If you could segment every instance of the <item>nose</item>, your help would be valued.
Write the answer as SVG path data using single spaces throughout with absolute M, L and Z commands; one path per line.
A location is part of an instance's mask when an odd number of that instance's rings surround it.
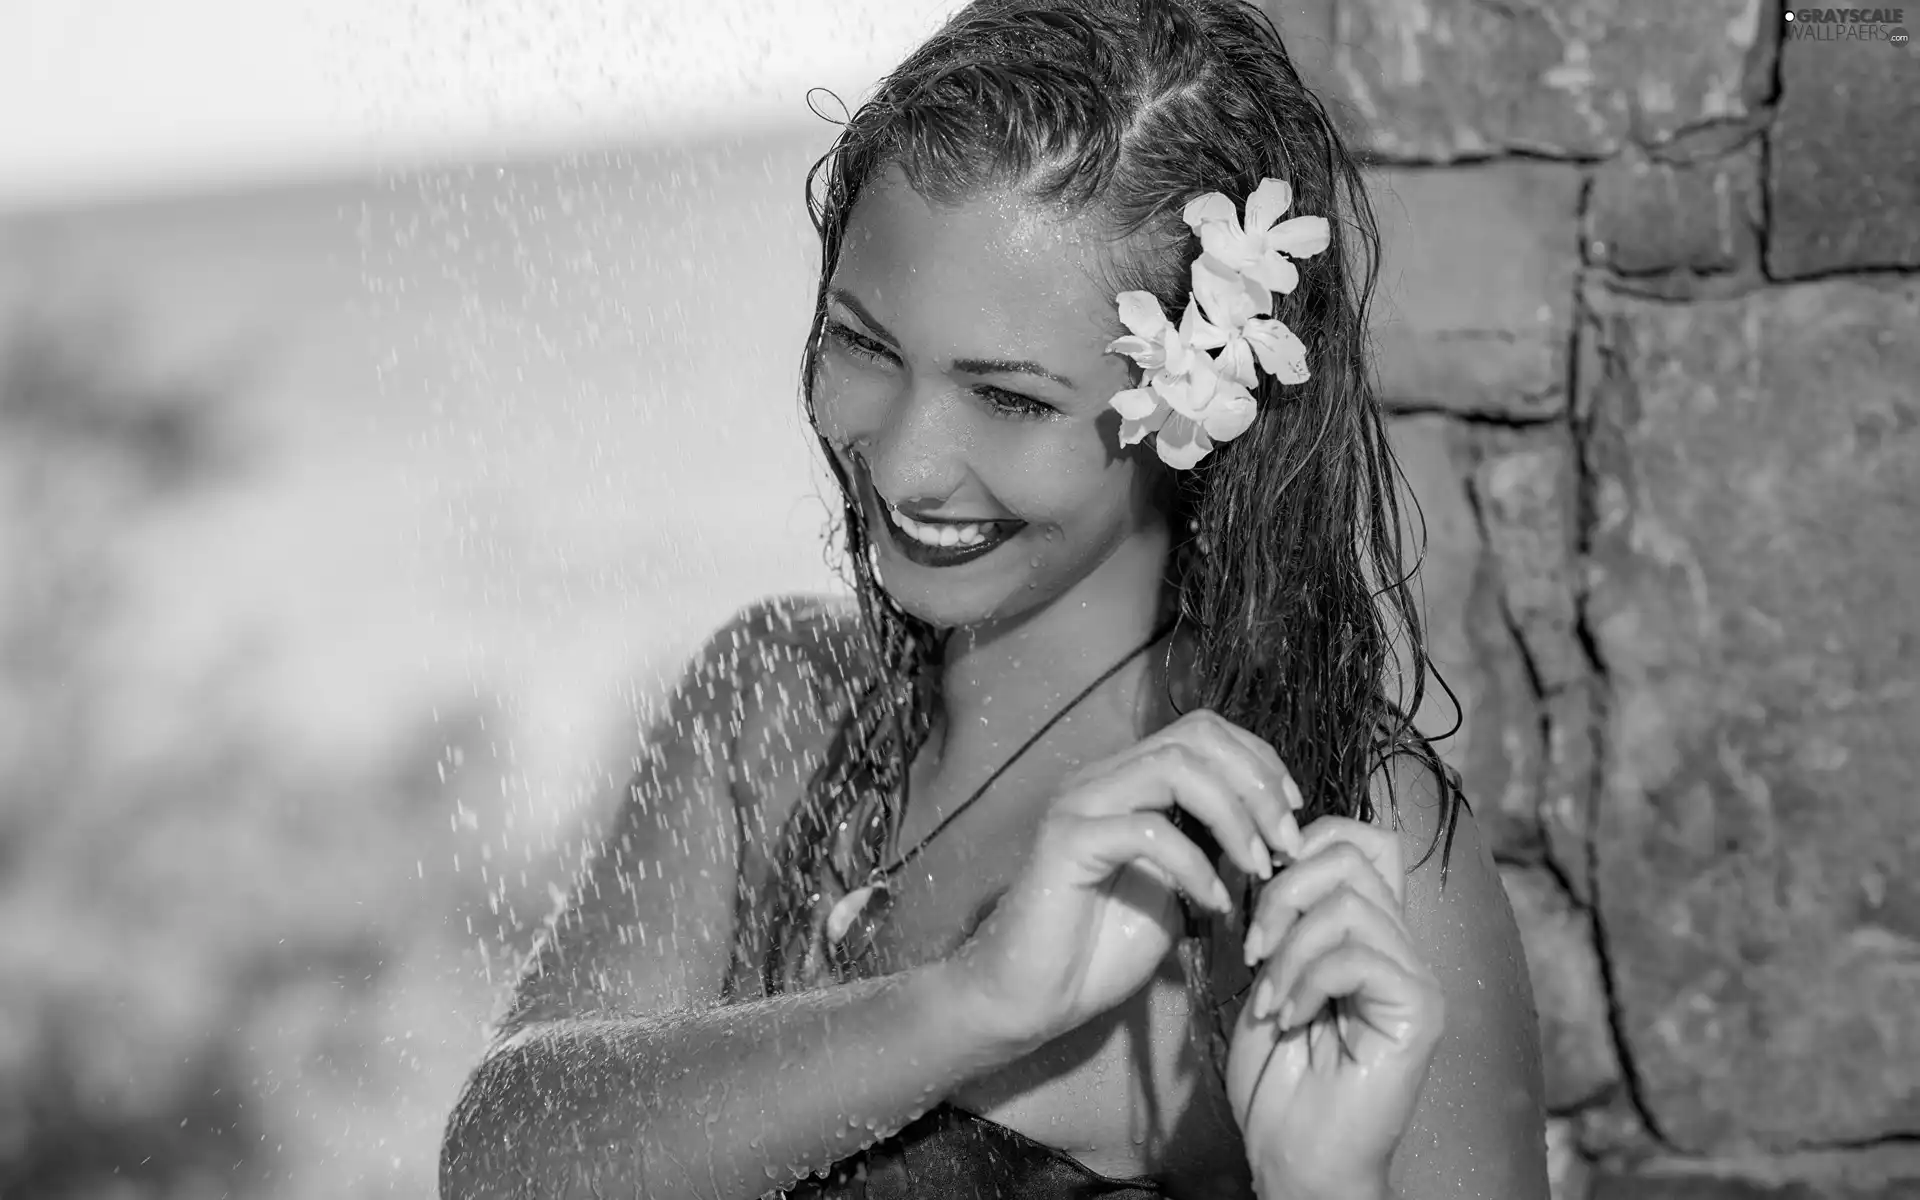
M 967 439 L 964 409 L 945 388 L 905 389 L 864 442 L 860 449 L 877 492 L 909 515 L 937 512 L 962 485 L 966 474 L 964 455 Z

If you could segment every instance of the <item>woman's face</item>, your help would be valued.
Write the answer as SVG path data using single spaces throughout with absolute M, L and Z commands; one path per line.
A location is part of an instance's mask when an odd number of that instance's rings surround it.
M 1113 295 L 1095 282 L 1111 248 L 1076 222 L 1063 222 L 1014 199 L 987 199 L 952 208 L 930 205 L 895 172 L 874 181 L 852 212 L 830 291 L 813 395 L 820 430 L 859 489 L 883 584 L 901 608 L 939 627 L 969 626 L 1021 616 L 1070 592 L 1123 550 L 1166 544 L 1165 519 L 1155 497 L 1165 473 L 1148 446 L 1119 447 L 1119 418 L 1107 401 L 1132 384 L 1129 361 L 1104 349 L 1120 332 Z

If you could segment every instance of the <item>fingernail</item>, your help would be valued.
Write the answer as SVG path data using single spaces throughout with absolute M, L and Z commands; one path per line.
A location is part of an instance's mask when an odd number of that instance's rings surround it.
M 1290 807 L 1295 810 L 1304 809 L 1304 798 L 1296 782 L 1289 772 L 1283 778 L 1283 790 Z
M 1243 957 L 1245 965 L 1252 967 L 1260 960 L 1262 948 L 1261 928 L 1256 925 L 1248 934 L 1243 945 Z
M 1216 878 L 1213 888 L 1213 892 L 1216 906 L 1224 912 L 1232 911 L 1232 902 L 1230 894 L 1224 882 Z
M 1284 821 L 1279 840 L 1279 847 L 1296 860 L 1300 857 L 1304 847 L 1304 837 L 1290 813 Z
M 1263 979 L 1257 985 L 1253 999 L 1253 1014 L 1256 1019 L 1262 1019 L 1266 1014 L 1266 1010 L 1271 997 L 1271 985 L 1268 981 Z
M 1293 1028 L 1294 1000 L 1290 997 L 1282 1001 L 1276 1014 L 1276 1020 L 1281 1029 L 1285 1030 Z
M 1249 846 L 1252 860 L 1255 864 L 1255 874 L 1262 880 L 1269 880 L 1274 873 L 1266 841 L 1257 834 L 1251 836 Z

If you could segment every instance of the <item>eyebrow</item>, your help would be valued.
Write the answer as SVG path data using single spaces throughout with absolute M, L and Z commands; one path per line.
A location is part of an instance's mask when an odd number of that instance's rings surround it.
M 951 361 L 951 368 L 959 372 L 982 375 L 997 374 L 1026 374 L 1046 379 L 1070 389 L 1078 390 L 1073 381 L 1029 360 L 962 358 Z M 853 312 L 870 331 L 897 347 L 898 341 L 857 299 L 843 289 L 835 288 L 829 292 L 829 298 L 841 304 Z

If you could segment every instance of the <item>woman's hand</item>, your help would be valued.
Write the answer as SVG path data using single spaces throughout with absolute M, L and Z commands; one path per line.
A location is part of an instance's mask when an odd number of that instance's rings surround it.
M 1263 740 L 1207 710 L 1194 710 L 1127 750 L 1073 772 L 1043 820 L 1023 873 L 955 959 L 975 1010 L 1010 1041 L 1036 1047 L 1084 1023 L 1135 993 L 1160 965 L 1182 931 L 1178 894 L 1222 913 L 1232 905 L 1225 886 L 1204 853 L 1168 819 L 1176 805 L 1205 825 L 1232 861 L 1256 878 L 1271 878 L 1273 850 L 1298 851 L 1301 835 L 1291 811 L 1299 794 L 1277 755 Z
M 1389 1161 L 1413 1113 L 1443 1026 L 1443 998 L 1439 984 L 1414 951 L 1403 918 L 1405 876 L 1396 832 L 1345 818 L 1323 817 L 1307 828 L 1301 855 L 1261 890 L 1245 944 L 1246 962 L 1257 969 L 1253 995 L 1240 1014 L 1229 1050 L 1228 1090 L 1260 1196 L 1308 1199 L 1385 1197 Z

